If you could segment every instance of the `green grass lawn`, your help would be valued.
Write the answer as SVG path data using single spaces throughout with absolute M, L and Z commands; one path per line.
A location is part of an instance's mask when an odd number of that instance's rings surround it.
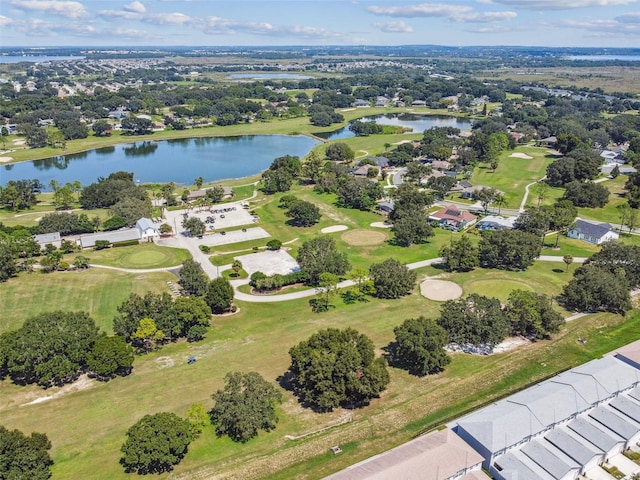
M 627 176 L 621 175 L 614 179 L 607 180 L 601 184 L 609 189 L 610 193 L 608 204 L 601 208 L 578 208 L 578 216 L 581 218 L 611 223 L 613 225 L 619 227 L 621 217 L 617 207 L 628 202 L 624 196 L 624 185 L 627 180 Z
M 518 208 L 525 192 L 526 185 L 539 180 L 546 174 L 546 168 L 555 158 L 547 153 L 547 149 L 530 146 L 518 146 L 514 151 L 508 150 L 502 153 L 499 159 L 499 165 L 495 172 L 485 165 L 481 165 L 475 169 L 470 181 L 474 185 L 486 185 L 505 192 L 506 208 Z M 529 159 L 510 157 L 514 153 L 525 154 L 533 158 Z
M 168 273 L 156 273 L 132 274 L 96 268 L 91 268 L 85 271 L 69 272 L 60 272 L 45 274 L 37 272 L 29 274 L 23 273 L 17 277 L 0 284 L 0 309 L 3 313 L 0 317 L 0 333 L 17 328 L 29 317 L 40 313 L 54 310 L 73 311 L 88 311 L 102 329 L 111 332 L 112 320 L 116 312 L 116 308 L 133 292 L 143 295 L 149 290 L 158 293 L 168 291 L 166 280 L 176 280 L 175 276 Z
M 173 248 L 158 246 L 152 243 L 143 243 L 139 245 L 113 248 L 96 251 L 91 251 L 81 252 L 90 259 L 90 263 L 115 267 L 131 269 L 143 269 L 175 267 L 180 265 L 186 260 L 191 258 L 191 254 L 185 249 Z M 68 258 L 72 259 L 78 254 L 70 254 Z

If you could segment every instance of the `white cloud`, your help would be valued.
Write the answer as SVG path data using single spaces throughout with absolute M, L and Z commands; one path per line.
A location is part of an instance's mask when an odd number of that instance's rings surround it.
M 14 22 L 11 18 L 1 15 L 0 16 L 0 27 L 9 26 L 7 25 L 12 25 Z
M 537 9 L 551 9 L 555 10 L 562 9 L 571 9 L 593 7 L 606 7 L 634 4 L 639 0 L 492 0 L 491 3 L 511 6 L 518 8 L 539 10 Z
M 402 21 L 392 21 L 390 22 L 382 22 L 374 23 L 373 26 L 384 32 L 389 33 L 409 33 L 413 32 L 413 28 L 409 25 Z
M 87 18 L 89 15 L 82 3 L 75 1 L 40 0 L 39 0 L 11 0 L 11 5 L 19 9 L 23 10 L 39 12 L 61 16 L 72 19 L 76 19 Z
M 139 1 L 135 0 L 131 3 L 123 6 L 123 10 L 128 11 L 126 12 L 144 13 L 146 10 L 145 6 Z
M 515 12 L 508 11 L 486 12 L 477 12 L 471 6 L 465 5 L 453 5 L 437 3 L 423 3 L 425 4 L 398 6 L 372 6 L 368 7 L 368 11 L 376 15 L 411 18 L 422 17 L 436 17 L 445 18 L 450 21 L 459 22 L 486 23 L 502 21 L 511 19 L 518 16 Z
M 56 23 L 44 21 L 39 19 L 32 19 L 23 23 L 19 26 L 22 31 L 30 36 L 79 36 L 84 37 L 96 34 L 95 33 L 95 28 L 92 26 L 85 23 L 67 22 L 62 23 L 56 22 Z
M 321 38 L 335 38 L 340 37 L 340 35 L 324 28 L 296 25 L 275 25 L 265 22 L 245 22 L 210 16 L 200 21 L 194 20 L 193 25 L 207 34 L 214 35 L 233 34 L 231 33 L 242 32 L 257 35 L 284 36 L 292 36 L 306 39 Z
M 141 16 L 140 20 L 143 22 L 158 25 L 184 25 L 194 20 L 190 17 L 184 14 L 175 12 L 176 13 L 168 13 L 148 14 Z
M 146 31 L 134 29 L 117 28 L 112 31 L 112 35 L 113 35 L 119 38 L 136 39 L 157 39 L 158 37 Z
M 106 19 L 110 19 L 135 20 L 141 20 L 141 14 L 136 12 L 113 10 L 103 10 L 98 12 L 98 15 Z
M 640 36 L 640 24 L 634 23 L 621 23 L 613 19 L 604 19 L 588 21 L 581 21 L 571 19 L 563 21 L 552 23 L 555 28 L 569 28 L 583 30 L 587 33 L 587 36 L 604 37 L 617 37 Z

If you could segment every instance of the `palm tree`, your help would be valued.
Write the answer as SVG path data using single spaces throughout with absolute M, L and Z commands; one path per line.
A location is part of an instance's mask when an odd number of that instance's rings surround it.
M 625 225 L 631 209 L 630 205 L 627 203 L 623 203 L 625 204 L 621 204 L 616 207 L 620 213 L 620 231 L 621 233 L 624 225 Z
M 563 256 L 563 261 L 566 265 L 566 271 L 568 271 L 570 264 L 574 262 L 573 256 L 567 254 Z
M 505 194 L 499 193 L 495 196 L 494 202 L 495 204 L 498 208 L 498 215 L 500 215 L 501 210 L 501 206 L 502 207 L 506 205 L 506 201 L 504 195 Z

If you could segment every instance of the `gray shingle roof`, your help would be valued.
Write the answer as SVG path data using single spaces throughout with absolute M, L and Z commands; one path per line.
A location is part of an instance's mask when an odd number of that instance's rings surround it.
M 568 424 L 569 428 L 589 442 L 606 453 L 607 452 L 620 443 L 624 442 L 624 440 L 613 432 L 608 433 L 604 429 L 604 427 L 598 426 L 595 420 L 583 417 L 578 417 Z
M 581 219 L 577 219 L 575 225 L 572 229 L 582 234 L 586 235 L 600 238 L 610 231 L 614 228 L 608 223 L 598 223 L 586 221 Z
M 602 455 L 602 451 L 580 437 L 565 427 L 561 427 L 552 430 L 547 433 L 544 438 L 571 458 L 582 465 L 586 465 L 596 456 Z
M 140 232 L 135 228 L 129 229 L 93 234 L 80 236 L 80 240 L 82 248 L 87 248 L 95 246 L 95 242 L 99 240 L 106 240 L 112 243 L 117 242 L 138 239 L 140 239 Z
M 614 408 L 618 411 L 624 415 L 640 423 L 640 403 L 625 395 L 622 395 L 615 398 L 609 405 Z
M 500 474 L 505 480 L 550 480 L 554 478 L 543 470 L 534 462 L 527 458 L 523 453 L 517 452 L 510 452 L 496 459 L 495 463 L 501 467 Z
M 61 240 L 60 233 L 58 232 L 54 232 L 52 233 L 40 234 L 34 235 L 34 239 L 37 243 L 42 245 L 43 244 L 55 242 L 59 242 Z
M 573 470 L 578 470 L 580 466 L 576 462 L 562 454 L 563 453 L 547 442 L 543 443 L 537 439 L 523 446 L 521 450 L 527 456 L 556 479 L 561 479 L 569 472 Z
M 640 425 L 629 419 L 625 419 L 619 415 L 617 415 L 609 406 L 600 406 L 590 412 L 589 411 L 589 416 L 597 421 L 607 428 L 626 440 L 630 440 L 634 436 L 640 431 Z

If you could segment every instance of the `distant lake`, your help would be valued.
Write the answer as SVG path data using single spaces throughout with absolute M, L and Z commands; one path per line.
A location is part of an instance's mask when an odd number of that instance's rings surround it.
M 259 80 L 278 79 L 301 80 L 313 78 L 313 77 L 306 75 L 301 74 L 285 73 L 234 73 L 228 75 L 228 78 L 235 79 L 252 79 Z
M 86 58 L 83 56 L 51 56 L 41 55 L 43 56 L 35 55 L 16 56 L 12 55 L 0 55 L 0 64 L 7 64 L 25 62 L 37 63 L 45 62 L 67 60 L 80 60 Z
M 252 176 L 268 168 L 275 158 L 285 155 L 304 156 L 320 142 L 306 136 L 266 135 L 244 135 L 246 136 L 197 138 L 156 141 L 139 141 L 134 143 L 100 148 L 96 150 L 1 166 L 0 171 L 0 186 L 10 180 L 31 179 L 37 178 L 47 186 L 52 178 L 62 184 L 79 180 L 84 186 L 94 182 L 100 177 L 106 177 L 111 173 L 118 171 L 134 172 L 134 180 L 144 183 L 174 182 L 180 184 L 192 184 L 196 177 L 202 176 L 206 182 L 218 180 Z
M 406 114 L 389 114 L 364 117 L 358 120 L 365 121 L 373 121 L 378 124 L 383 125 L 389 125 L 403 127 L 412 129 L 409 133 L 421 133 L 428 129 L 436 127 L 453 127 L 462 130 L 466 130 L 470 129 L 472 125 L 472 121 L 467 118 L 454 117 L 443 115 L 424 115 Z M 349 124 L 347 126 L 332 132 L 321 133 L 315 134 L 320 137 L 331 140 L 353 137 L 354 133 L 349 130 Z
M 566 58 L 572 60 L 601 61 L 615 60 L 630 61 L 640 61 L 640 55 L 573 55 Z

